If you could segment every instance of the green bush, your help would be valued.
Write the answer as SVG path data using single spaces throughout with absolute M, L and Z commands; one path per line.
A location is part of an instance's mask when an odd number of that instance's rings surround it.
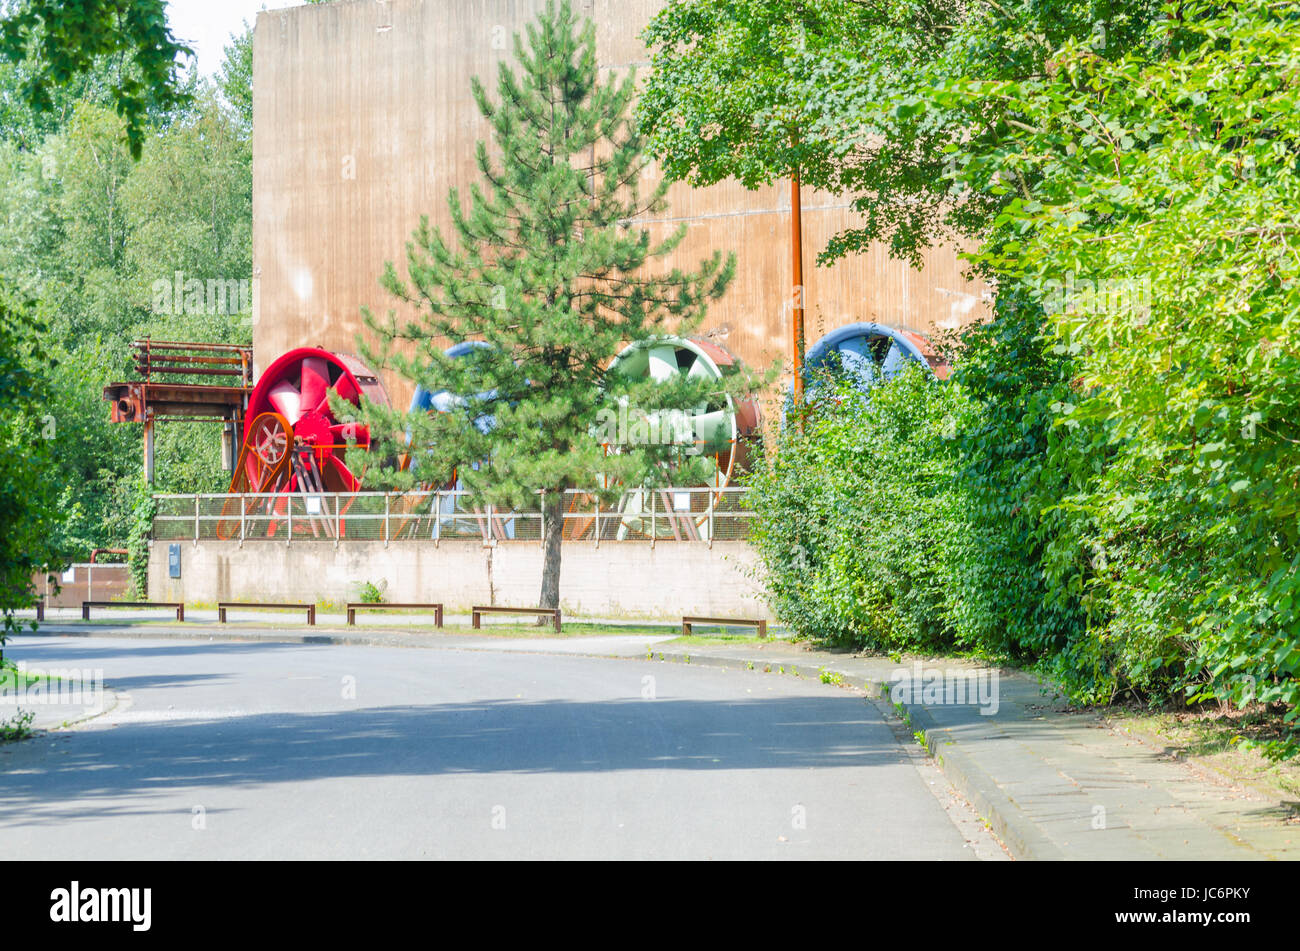
M 1085 589 L 1089 567 L 1081 536 L 1087 520 L 1069 500 L 1086 490 L 1100 463 L 1091 432 L 1076 425 L 1057 425 L 1071 399 L 1072 362 L 1051 352 L 1044 339 L 1045 317 L 1040 307 L 1012 291 L 999 297 L 995 321 L 967 331 L 950 383 L 969 404 L 965 426 L 956 435 L 954 475 L 960 486 L 964 524 L 956 536 L 951 609 L 960 646 L 1023 663 L 1046 662 L 1046 667 L 1079 698 L 1111 690 L 1089 636 Z
M 371 604 L 380 604 L 384 602 L 384 592 L 388 583 L 382 580 L 379 585 L 366 580 L 358 585 L 358 601 L 362 603 Z
M 961 428 L 966 407 L 958 392 L 915 368 L 864 396 L 849 386 L 826 383 L 801 432 L 791 425 L 782 432 L 777 448 L 751 474 L 758 525 L 755 543 L 776 613 L 800 635 L 886 651 L 951 648 L 955 639 L 948 594 L 955 535 L 961 528 L 960 504 L 954 481 L 953 434 Z
M 846 384 L 818 385 L 802 429 L 787 425 L 775 449 L 750 476 L 760 570 L 776 613 L 799 636 L 881 651 L 968 651 L 1038 667 L 1078 702 L 1105 703 L 1124 696 L 1155 703 L 1222 698 L 1273 703 L 1294 720 L 1300 652 L 1290 613 L 1297 555 L 1286 494 L 1274 503 L 1284 515 L 1268 520 L 1258 501 L 1222 492 L 1217 481 L 1174 466 L 1154 467 L 1149 454 L 1117 437 L 1115 420 L 1086 411 L 1098 398 L 1080 390 L 1078 359 L 1055 344 L 1048 315 L 1028 297 L 1009 291 L 998 302 L 996 321 L 967 331 L 953 377 L 942 384 L 917 367 L 862 394 Z M 1292 738 L 1265 747 L 1274 756 L 1295 754 Z M 1220 467 L 1232 473 L 1251 459 L 1246 450 Z M 1289 451 L 1260 437 L 1256 453 Z
M 917 367 L 862 394 L 847 384 L 821 383 L 802 429 L 786 427 L 776 450 L 751 475 L 761 573 L 777 614 L 797 635 L 880 651 L 941 650 L 969 652 L 1038 667 L 1079 702 L 1108 702 L 1123 694 L 1159 702 L 1177 698 L 1205 678 L 1196 643 L 1174 619 L 1171 606 L 1190 592 L 1197 533 L 1210 527 L 1191 518 L 1178 528 L 1185 544 L 1165 549 L 1133 543 L 1121 562 L 1101 540 L 1112 516 L 1104 512 L 1104 494 L 1118 457 L 1107 425 L 1079 417 L 1075 359 L 1054 351 L 1047 316 L 1033 300 L 1009 291 L 997 303 L 997 320 L 966 332 L 952 379 L 942 384 Z M 1150 596 L 1150 575 L 1169 578 L 1164 600 Z M 1166 499 L 1168 511 L 1191 515 Z
M 52 463 L 57 423 L 50 402 L 49 378 L 51 362 L 45 347 L 47 330 L 33 306 L 15 297 L 0 281 L 0 661 L 6 637 L 23 627 L 13 612 L 32 606 L 37 597 L 31 580 L 45 570 L 59 570 L 68 559 L 56 540 L 63 516 L 57 503 L 59 474 Z

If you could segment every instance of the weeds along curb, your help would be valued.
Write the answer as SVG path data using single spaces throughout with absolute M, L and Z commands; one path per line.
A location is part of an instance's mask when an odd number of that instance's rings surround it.
M 109 687 L 104 686 L 105 702 L 102 709 L 92 712 L 84 713 L 76 718 L 64 721 L 56 725 L 45 726 L 32 729 L 24 736 L 7 741 L 14 744 L 19 744 L 32 741 L 46 736 L 77 728 L 114 712 L 120 705 L 122 696 Z
M 926 739 L 924 745 L 950 783 L 963 794 L 996 835 L 1019 860 L 1062 860 L 1067 857 L 1062 850 L 1048 839 L 1033 821 L 1029 819 L 997 782 L 977 763 L 974 757 L 958 748 L 945 729 L 938 726 L 922 705 L 902 705 L 906 711 L 913 733 Z

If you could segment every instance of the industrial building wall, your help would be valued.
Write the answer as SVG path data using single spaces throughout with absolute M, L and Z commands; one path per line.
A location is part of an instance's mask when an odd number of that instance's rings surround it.
M 510 56 L 511 37 L 544 6 L 543 0 L 352 0 L 259 13 L 254 46 L 254 346 L 258 371 L 291 347 L 311 345 L 355 353 L 362 305 L 413 317 L 377 284 L 388 260 L 404 274 L 405 245 L 423 213 L 445 228 L 448 190 L 475 181 L 474 143 L 489 136 L 470 94 L 470 76 L 479 76 L 494 90 L 497 64 Z M 789 358 L 790 207 L 788 186 L 751 191 L 726 183 L 705 189 L 674 185 L 667 212 L 650 226 L 656 236 L 685 222 L 689 235 L 666 266 L 688 266 L 717 249 L 738 252 L 740 271 L 726 298 L 711 310 L 705 330 L 754 367 Z M 968 323 L 986 312 L 985 287 L 965 281 L 955 252 L 936 249 L 919 272 L 889 258 L 883 246 L 828 269 L 812 267 L 812 259 L 831 235 L 856 222 L 845 199 L 808 190 L 803 193 L 808 344 L 830 329 L 859 320 L 873 320 L 921 332 Z M 596 21 L 600 65 L 606 74 L 649 64 L 639 33 L 664 0 L 575 0 L 576 9 Z M 385 383 L 395 403 L 406 405 L 411 387 L 386 374 Z

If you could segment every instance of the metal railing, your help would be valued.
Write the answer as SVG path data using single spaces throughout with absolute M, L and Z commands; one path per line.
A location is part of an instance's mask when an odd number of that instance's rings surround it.
M 481 502 L 469 491 L 427 491 L 401 493 L 341 493 L 155 495 L 158 506 L 153 523 L 153 539 L 163 541 L 218 539 L 245 542 L 268 541 L 330 541 L 353 540 L 385 542 L 479 540 L 488 545 L 503 542 L 538 542 L 545 536 L 544 493 L 536 493 L 536 505 L 522 510 L 503 510 Z M 747 489 L 673 488 L 625 491 L 615 502 L 601 502 L 596 493 L 566 490 L 562 516 L 564 541 L 599 544 L 619 542 L 705 542 L 748 539 L 753 515 L 746 506 Z

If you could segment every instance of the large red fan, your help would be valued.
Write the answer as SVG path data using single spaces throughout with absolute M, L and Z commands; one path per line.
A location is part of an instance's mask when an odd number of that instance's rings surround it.
M 283 355 L 264 371 L 250 396 L 245 425 L 243 447 L 230 491 L 255 493 L 334 492 L 357 492 L 361 487 L 360 474 L 349 470 L 345 456 L 349 443 L 369 447 L 369 432 L 365 426 L 339 422 L 330 406 L 330 393 L 358 406 L 362 395 L 371 401 L 388 406 L 386 394 L 376 375 L 356 358 L 315 348 L 298 348 Z M 289 449 L 287 461 L 282 450 Z

